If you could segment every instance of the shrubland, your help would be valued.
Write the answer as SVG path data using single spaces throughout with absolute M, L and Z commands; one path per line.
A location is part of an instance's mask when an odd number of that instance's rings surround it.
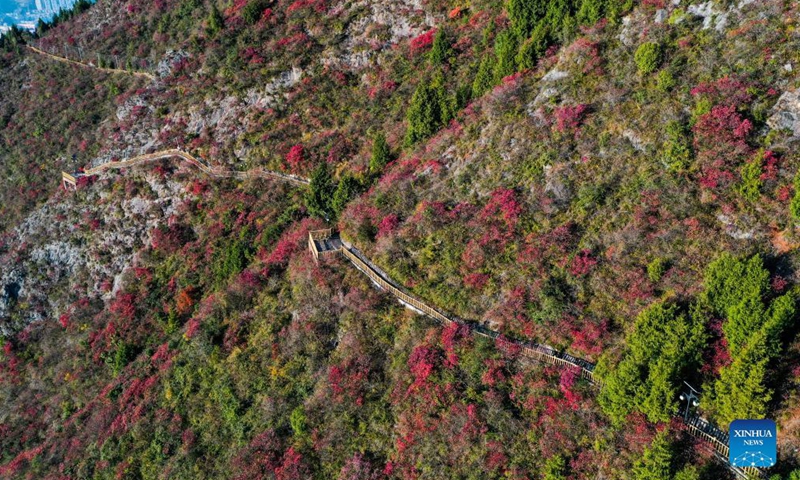
M 676 421 L 685 380 L 701 391 L 698 413 L 724 428 L 734 418 L 767 416 L 778 420 L 782 434 L 778 478 L 796 477 L 799 358 L 796 338 L 798 178 L 796 110 L 775 107 L 796 88 L 798 10 L 787 2 L 629 2 L 620 0 L 423 2 L 101 0 L 78 14 L 65 15 L 33 36 L 12 30 L 2 41 L 2 233 L 0 244 L 3 334 L 0 370 L 0 473 L 11 478 L 704 478 L 724 478 L 729 473 Z M 306 252 L 307 231 L 332 226 L 403 286 L 432 305 L 515 338 L 543 343 L 598 363 L 599 390 L 573 371 L 533 364 L 508 345 L 472 336 L 457 324 L 444 327 L 404 310 L 339 258 L 316 265 Z M 83 180 L 76 193 L 56 192 L 59 171 L 177 146 L 230 169 L 267 168 L 310 178 L 308 189 L 265 180 L 221 181 L 168 161 Z M 69 55 L 75 51 L 156 72 L 156 81 L 56 63 L 23 47 L 26 42 Z

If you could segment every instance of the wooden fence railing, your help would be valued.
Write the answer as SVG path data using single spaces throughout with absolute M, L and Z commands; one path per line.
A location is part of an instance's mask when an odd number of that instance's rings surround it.
M 341 249 L 342 255 L 377 285 L 397 298 L 404 304 L 442 323 L 457 323 L 467 325 L 473 333 L 493 339 L 497 342 L 519 346 L 524 357 L 565 368 L 579 369 L 581 377 L 586 379 L 591 383 L 598 386 L 602 384 L 594 375 L 595 365 L 587 360 L 578 358 L 548 346 L 505 338 L 501 334 L 482 325 L 448 316 L 405 291 L 390 278 L 385 272 L 375 265 L 355 247 L 345 243 Z M 751 467 L 744 468 L 734 467 L 729 461 L 728 434 L 724 431 L 699 416 L 692 416 L 685 420 L 679 417 L 685 424 L 689 433 L 709 443 L 720 460 L 725 463 L 738 479 L 765 478 L 765 470 Z
M 93 64 L 75 60 L 59 55 L 54 54 L 30 45 L 25 45 L 28 49 L 36 53 L 60 62 L 98 70 L 108 73 L 123 74 L 142 77 L 152 80 L 156 79 L 155 75 L 147 72 L 132 70 L 128 70 L 117 68 L 100 67 Z
M 75 176 L 66 172 L 62 172 L 62 184 L 65 190 L 68 190 L 71 186 L 72 190 L 77 188 L 77 180 Z
M 309 248 L 316 262 L 318 262 L 320 254 L 331 253 L 336 253 L 331 251 L 326 252 L 323 250 L 321 251 L 317 246 L 317 241 L 324 241 L 332 236 L 333 230 L 330 228 L 321 230 L 309 231 L 308 236 L 309 236 L 308 241 Z
M 529 358 L 565 368 L 575 368 L 579 370 L 582 377 L 596 384 L 600 383 L 594 378 L 594 364 L 544 345 L 507 339 L 500 334 L 484 326 L 449 316 L 411 295 L 393 282 L 386 273 L 376 266 L 359 251 L 351 246 L 345 245 L 342 249 L 342 254 L 375 283 L 392 294 L 403 303 L 445 324 L 452 323 L 464 324 L 470 328 L 475 334 L 493 339 L 499 342 L 505 342 L 519 346 L 523 355 Z
M 86 170 L 81 175 L 96 175 L 108 170 L 130 167 L 137 164 L 175 157 L 181 158 L 190 164 L 212 177 L 245 179 L 250 178 L 271 178 L 289 182 L 298 185 L 308 185 L 310 180 L 297 176 L 273 171 L 261 168 L 257 168 L 245 171 L 234 171 L 208 165 L 206 162 L 184 151 L 176 149 L 171 149 L 130 158 L 125 160 L 108 162 Z

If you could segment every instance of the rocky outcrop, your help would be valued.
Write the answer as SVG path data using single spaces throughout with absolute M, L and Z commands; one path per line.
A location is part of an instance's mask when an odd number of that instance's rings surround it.
M 149 231 L 176 213 L 184 194 L 184 183 L 145 171 L 138 193 L 126 198 L 118 192 L 113 193 L 99 184 L 74 194 L 53 198 L 32 213 L 10 233 L 7 243 L 10 247 L 7 252 L 0 254 L 0 336 L 10 336 L 32 322 L 57 318 L 73 302 L 82 296 L 107 299 L 116 292 L 122 272 L 131 265 L 135 252 L 143 245 L 149 245 Z
M 787 130 L 791 131 L 793 136 L 800 137 L 800 90 L 785 91 L 775 104 L 767 121 L 768 126 L 775 130 Z
M 189 58 L 189 54 L 182 50 L 168 50 L 156 68 L 156 73 L 161 79 L 172 75 L 177 65 L 178 65 L 184 60 Z

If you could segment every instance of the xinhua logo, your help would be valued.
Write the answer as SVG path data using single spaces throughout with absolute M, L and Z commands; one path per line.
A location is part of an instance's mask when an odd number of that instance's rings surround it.
M 729 437 L 729 458 L 731 465 L 739 467 L 770 467 L 776 464 L 777 456 L 777 431 L 775 422 L 771 420 L 735 420 L 730 424 Z

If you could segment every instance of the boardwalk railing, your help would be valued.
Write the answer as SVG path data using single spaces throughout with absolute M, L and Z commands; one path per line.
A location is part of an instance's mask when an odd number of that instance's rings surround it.
M 685 420 L 684 423 L 691 434 L 711 444 L 720 459 L 727 463 L 732 472 L 739 478 L 743 479 L 756 478 L 760 478 L 764 476 L 764 472 L 760 469 L 752 467 L 735 467 L 729 463 L 729 434 L 701 417 L 697 416 L 692 416 Z
M 357 249 L 351 245 L 343 243 L 340 249 L 343 256 L 380 288 L 395 296 L 401 303 L 444 324 L 456 323 L 468 326 L 475 334 L 494 339 L 497 343 L 518 346 L 525 357 L 564 368 L 574 368 L 579 369 L 581 376 L 594 385 L 601 385 L 600 381 L 594 377 L 595 364 L 545 345 L 504 338 L 500 333 L 476 323 L 465 321 L 455 317 L 451 317 L 410 294 L 392 280 L 385 272 L 375 265 Z M 734 467 L 729 461 L 728 434 L 724 431 L 699 416 L 694 416 L 685 420 L 679 417 L 685 424 L 689 433 L 696 437 L 709 443 L 718 458 L 740 479 L 764 478 L 765 473 L 763 469 Z M 309 235 L 311 252 L 317 248 L 314 242 L 331 230 L 321 230 Z
M 108 162 L 86 170 L 84 172 L 73 175 L 62 173 L 62 181 L 67 181 L 67 176 L 74 180 L 76 176 L 89 175 L 96 175 L 108 170 L 125 168 L 141 163 L 179 157 L 210 176 L 218 178 L 235 178 L 239 179 L 256 178 L 272 178 L 303 186 L 309 184 L 309 180 L 298 176 L 273 171 L 261 168 L 257 168 L 245 171 L 238 171 L 228 170 L 221 167 L 212 167 L 202 160 L 184 151 L 176 149 L 171 149 L 130 158 L 125 160 Z
M 454 322 L 449 317 L 406 293 L 396 286 L 386 276 L 379 274 L 377 269 L 353 247 L 345 245 L 342 249 L 342 253 L 349 260 L 360 270 L 383 289 L 388 291 L 402 302 L 407 305 L 445 324 Z
M 333 234 L 332 229 L 327 229 L 313 231 L 309 231 L 309 237 L 308 242 L 309 248 L 316 262 L 318 262 L 319 256 L 328 253 L 336 253 L 332 250 L 319 249 L 317 244 L 318 240 L 323 242 L 327 239 L 331 238 Z
M 73 60 L 81 63 L 95 65 L 102 64 L 111 68 L 124 69 L 128 72 L 136 71 L 139 72 L 153 72 L 159 61 L 154 57 L 145 58 L 137 56 L 112 54 L 110 55 L 92 51 L 91 49 L 79 44 L 72 45 L 61 43 L 53 43 L 42 40 L 34 43 L 27 44 L 51 55 Z
M 102 67 L 89 62 L 80 61 L 71 59 L 65 56 L 49 52 L 31 45 L 26 45 L 27 48 L 36 53 L 60 62 L 98 70 L 109 73 L 133 75 L 154 80 L 156 79 L 155 75 L 147 72 L 134 70 L 128 70 L 117 68 Z
M 595 384 L 599 383 L 594 377 L 594 364 L 557 350 L 545 345 L 506 339 L 501 334 L 482 325 L 449 316 L 406 292 L 392 281 L 389 276 L 370 261 L 358 249 L 345 244 L 342 249 L 343 255 L 380 287 L 388 291 L 403 303 L 418 311 L 423 313 L 444 324 L 457 323 L 468 326 L 475 334 L 493 339 L 501 343 L 503 342 L 521 347 L 521 353 L 528 358 L 555 365 L 565 368 L 575 368 L 579 370 L 582 377 Z
M 66 172 L 62 172 L 62 184 L 65 190 L 69 190 L 70 186 L 73 189 L 77 189 L 77 180 L 75 176 Z

